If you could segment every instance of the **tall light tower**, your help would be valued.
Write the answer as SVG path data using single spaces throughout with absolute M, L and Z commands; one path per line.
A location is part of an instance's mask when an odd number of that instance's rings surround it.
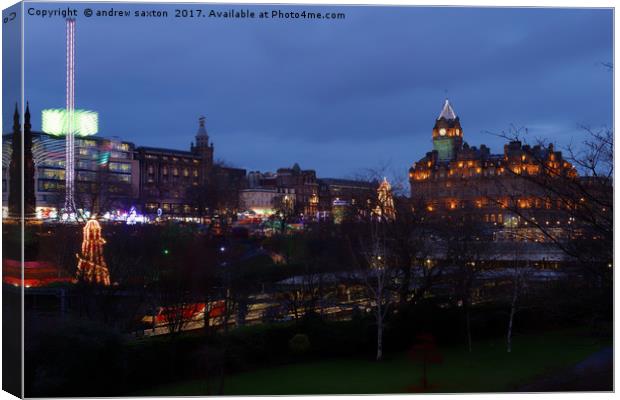
M 74 142 L 75 126 L 75 26 L 75 19 L 70 18 L 66 20 L 66 113 L 67 123 L 65 161 L 65 200 L 64 211 L 68 219 L 73 219 L 78 217 L 74 199 L 75 191 L 75 146 Z
M 43 132 L 56 137 L 65 135 L 65 202 L 61 217 L 65 221 L 74 221 L 80 218 L 75 202 L 75 136 L 81 137 L 95 135 L 98 130 L 98 113 L 93 111 L 75 108 L 75 28 L 76 20 L 69 17 L 66 21 L 66 108 L 44 109 L 42 113 L 41 123 Z

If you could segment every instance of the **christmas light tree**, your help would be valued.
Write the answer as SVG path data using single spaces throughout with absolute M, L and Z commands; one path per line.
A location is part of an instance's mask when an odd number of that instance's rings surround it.
M 106 286 L 110 285 L 110 280 L 109 271 L 103 255 L 103 246 L 106 242 L 101 235 L 101 225 L 95 220 L 91 218 L 83 229 L 83 238 L 81 254 L 77 255 L 78 260 L 77 273 L 78 280 L 83 280 L 90 283 L 101 284 Z
M 385 177 L 377 191 L 377 197 L 378 203 L 375 209 L 375 213 L 377 216 L 385 218 L 387 220 L 394 220 L 396 216 L 395 208 L 391 190 L 391 186 Z

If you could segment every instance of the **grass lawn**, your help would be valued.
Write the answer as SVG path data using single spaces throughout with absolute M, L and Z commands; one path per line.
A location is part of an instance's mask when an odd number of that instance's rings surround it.
M 560 331 L 544 334 L 521 335 L 514 338 L 512 354 L 506 353 L 505 342 L 501 339 L 475 342 L 471 354 L 464 347 L 439 349 L 443 357 L 443 363 L 429 366 L 428 378 L 434 392 L 482 392 L 511 391 L 533 379 L 579 362 L 592 353 L 611 343 L 610 341 L 603 342 L 582 335 L 575 331 Z M 383 362 L 354 359 L 336 359 L 266 368 L 229 376 L 225 379 L 224 394 L 231 395 L 340 394 L 389 393 L 406 393 L 409 386 L 419 384 L 422 371 L 421 366 L 411 361 L 403 354 L 388 356 Z M 140 395 L 208 395 L 205 381 L 193 380 L 154 388 Z

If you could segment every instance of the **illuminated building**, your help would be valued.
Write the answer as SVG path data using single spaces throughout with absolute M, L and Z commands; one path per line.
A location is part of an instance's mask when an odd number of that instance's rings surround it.
M 347 210 L 354 208 L 364 208 L 367 204 L 372 203 L 376 200 L 376 196 L 378 185 L 378 181 L 370 182 L 344 179 L 324 178 L 318 179 L 319 187 L 319 212 L 321 218 L 327 218 L 331 216 L 336 222 L 340 221 Z
M 90 283 L 110 286 L 110 276 L 108 268 L 104 258 L 103 247 L 106 242 L 101 235 L 101 226 L 96 220 L 90 219 L 83 229 L 83 238 L 81 250 L 81 254 L 77 255 L 78 262 L 77 267 L 76 276 L 79 281 L 84 281 Z
M 223 210 L 237 210 L 239 200 L 239 190 L 245 188 L 245 170 L 213 165 L 213 145 L 209 143 L 202 117 L 196 142 L 191 151 L 146 147 L 135 148 L 134 144 L 114 138 L 91 136 L 77 136 L 74 141 L 75 203 L 79 212 L 104 214 L 112 219 L 124 219 L 133 205 L 137 212 L 155 218 L 160 208 L 164 217 L 197 217 L 196 191 L 205 192 L 209 197 L 208 206 Z M 33 192 L 36 199 L 36 216 L 40 219 L 58 220 L 65 203 L 65 190 L 66 138 L 41 132 L 30 132 L 30 116 L 28 112 L 26 125 L 32 141 L 32 157 L 34 165 Z M 3 200 L 10 203 L 9 187 L 20 180 L 11 177 L 10 166 L 13 153 L 13 138 L 17 136 L 19 144 L 19 118 L 17 115 L 17 133 L 3 135 L 4 146 L 2 159 L 3 171 Z
M 201 181 L 201 160 L 194 153 L 187 151 L 147 147 L 138 147 L 135 152 L 140 164 L 140 204 L 144 213 L 155 215 L 160 208 L 166 216 L 191 216 L 194 210 L 192 203 L 185 195 L 188 189 L 193 186 L 198 187 Z
M 239 191 L 245 183 L 245 170 L 215 165 L 213 161 L 214 147 L 209 138 L 205 126 L 205 118 L 200 116 L 195 145 L 191 144 L 190 151 L 150 147 L 137 147 L 135 154 L 140 163 L 139 194 L 139 203 L 143 213 L 154 216 L 160 208 L 164 217 L 191 218 L 206 214 L 214 209 L 227 210 L 234 210 L 238 209 Z
M 259 214 L 268 214 L 274 211 L 275 204 L 282 204 L 287 197 L 287 204 L 291 204 L 298 214 L 303 214 L 304 219 L 321 219 L 333 218 L 339 222 L 349 209 L 366 207 L 370 202 L 374 203 L 377 195 L 378 182 L 368 182 L 352 180 L 328 178 L 316 178 L 315 170 L 302 170 L 297 163 L 291 168 L 279 168 L 277 173 L 252 171 L 247 174 L 248 188 L 240 191 L 240 202 L 242 210 L 251 210 Z
M 518 209 L 520 213 L 527 213 L 542 224 L 552 223 L 560 226 L 568 221 L 556 199 L 550 197 L 541 186 L 534 183 L 532 178 L 550 171 L 561 176 L 576 177 L 576 170 L 551 144 L 547 146 L 529 146 L 515 140 L 505 144 L 503 154 L 492 154 L 487 146 L 471 147 L 463 141 L 463 132 L 460 120 L 447 99 L 432 131 L 433 150 L 415 163 L 409 170 L 411 197 L 414 207 L 423 208 L 430 213 L 448 220 L 455 218 L 483 222 L 497 228 L 519 227 L 528 229 L 521 220 L 512 210 Z
M 139 182 L 139 170 L 138 161 L 134 159 L 134 144 L 113 138 L 92 137 L 79 137 L 75 139 L 75 199 L 76 207 L 83 212 L 102 212 L 122 213 L 127 211 L 138 196 Z M 65 195 L 65 151 L 66 141 L 64 137 L 54 136 L 41 132 L 31 132 L 34 175 L 32 187 L 36 204 L 36 217 L 40 219 L 60 219 L 59 211 L 64 207 Z M 13 153 L 12 147 L 13 139 L 12 135 L 4 135 L 3 140 L 7 145 L 3 147 L 3 197 L 7 195 L 7 189 L 14 180 L 8 173 L 8 186 L 6 180 L 6 170 Z
M 291 208 L 292 213 L 296 208 L 297 200 L 296 193 L 297 181 L 290 178 L 290 169 L 281 169 L 278 171 L 285 171 L 283 176 L 276 173 L 268 172 L 262 173 L 258 171 L 250 171 L 246 177 L 246 184 L 247 188 L 239 191 L 239 199 L 240 209 L 244 211 L 251 211 L 260 216 L 265 216 L 273 214 L 277 208 L 286 205 Z M 303 212 L 299 208 L 298 212 Z
M 248 189 L 240 193 L 240 200 L 247 210 L 255 208 L 262 208 L 258 205 L 267 201 L 267 196 L 271 197 L 273 209 L 277 203 L 281 205 L 285 203 L 291 207 L 293 212 L 306 219 L 312 219 L 316 217 L 319 209 L 319 187 L 315 170 L 302 170 L 296 162 L 292 168 L 279 168 L 276 173 L 252 171 L 247 175 L 246 180 Z
M 318 192 L 318 186 L 316 174 L 315 170 L 302 170 L 296 162 L 292 168 L 278 168 L 276 175 L 276 184 L 279 189 L 292 189 L 295 195 L 295 205 L 296 211 L 308 218 L 314 218 L 318 210 L 319 201 Z
M 240 209 L 243 210 L 251 211 L 260 216 L 267 216 L 273 214 L 279 198 L 287 196 L 294 205 L 295 201 L 295 195 L 292 189 L 280 188 L 282 189 L 272 188 L 261 188 L 256 187 L 252 188 L 244 189 L 239 192 L 239 199 Z

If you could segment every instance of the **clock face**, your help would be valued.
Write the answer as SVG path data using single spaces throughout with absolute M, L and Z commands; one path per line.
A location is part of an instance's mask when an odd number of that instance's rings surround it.
M 441 128 L 439 131 L 439 133 L 441 136 L 445 136 L 446 134 L 446 130 L 445 128 Z

